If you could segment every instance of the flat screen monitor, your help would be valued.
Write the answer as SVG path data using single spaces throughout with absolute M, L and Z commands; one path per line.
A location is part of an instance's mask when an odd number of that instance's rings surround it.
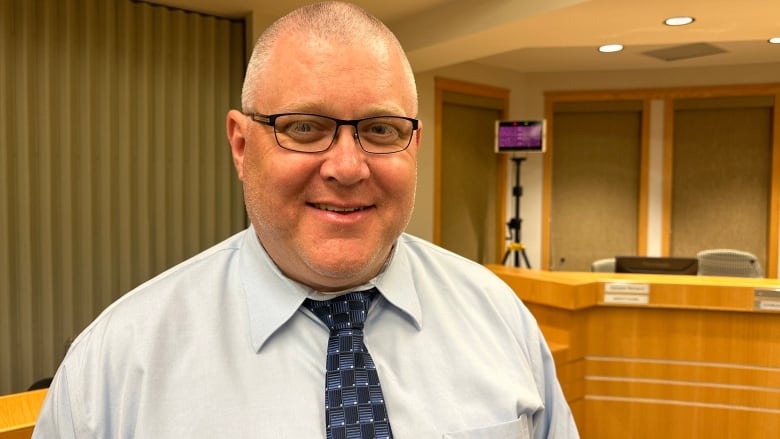
M 668 274 L 683 275 L 697 275 L 698 271 L 698 259 L 694 257 L 658 257 L 636 256 L 617 256 L 615 259 L 615 272 L 622 273 Z
M 500 153 L 525 152 L 544 152 L 544 121 L 496 121 L 495 132 L 495 152 Z

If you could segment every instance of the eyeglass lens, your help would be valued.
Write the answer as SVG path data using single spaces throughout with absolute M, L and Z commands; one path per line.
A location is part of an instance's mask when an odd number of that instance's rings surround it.
M 292 114 L 277 116 L 274 126 L 276 137 L 280 146 L 292 150 L 304 152 L 316 152 L 323 151 L 329 148 L 335 137 L 339 123 L 327 117 L 315 115 Z M 361 120 L 357 123 L 357 135 L 359 143 L 364 150 L 371 153 L 391 153 L 403 150 L 410 144 L 413 133 L 413 122 L 404 118 L 388 116 L 389 117 L 378 117 Z

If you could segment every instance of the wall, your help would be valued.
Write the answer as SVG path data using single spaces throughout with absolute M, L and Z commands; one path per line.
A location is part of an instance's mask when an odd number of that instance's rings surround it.
M 433 158 L 433 129 L 435 92 L 434 77 L 441 77 L 507 88 L 511 89 L 510 114 L 511 119 L 542 118 L 544 113 L 544 92 L 551 91 L 633 89 L 743 84 L 776 83 L 780 77 L 780 63 L 737 66 L 698 68 L 678 68 L 662 70 L 533 73 L 518 73 L 471 63 L 457 65 L 417 74 L 420 109 L 419 117 L 430 129 L 423 132 L 423 143 L 418 166 L 418 190 L 417 205 L 408 231 L 430 240 L 433 235 L 433 183 L 434 179 Z M 524 191 L 521 203 L 521 216 L 523 220 L 522 236 L 532 267 L 541 267 L 541 222 L 542 162 L 541 157 L 532 157 L 523 164 L 521 180 Z M 507 211 L 511 215 L 512 209 L 511 188 L 507 188 Z M 552 269 L 558 268 L 558 263 L 554 261 L 550 264 Z
M 110 303 L 141 282 L 246 227 L 243 200 L 224 132 L 225 111 L 237 104 L 243 69 L 242 60 L 244 25 L 239 22 L 125 0 L 115 1 L 54 2 L 45 0 L 0 3 L 0 60 L 7 61 L 0 70 L 0 339 L 0 394 L 22 391 L 36 381 L 53 374 L 72 339 Z

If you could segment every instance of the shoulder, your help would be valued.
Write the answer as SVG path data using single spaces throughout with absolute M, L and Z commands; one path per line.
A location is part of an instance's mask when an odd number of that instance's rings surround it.
M 518 330 L 536 323 L 522 302 L 511 288 L 501 279 L 485 266 L 431 243 L 416 237 L 404 234 L 399 241 L 399 246 L 396 256 L 398 260 L 395 276 L 407 276 L 422 303 L 428 303 L 430 309 L 461 309 L 472 310 L 477 318 L 493 319 L 506 322 Z
M 77 346 L 94 332 L 117 332 L 119 336 L 131 326 L 145 327 L 151 324 L 156 316 L 162 317 L 167 313 L 176 312 L 176 308 L 187 308 L 187 303 L 198 297 L 199 301 L 210 291 L 218 291 L 209 287 L 213 285 L 224 285 L 243 241 L 243 237 L 246 231 L 242 231 L 153 277 L 121 296 L 99 314 L 82 332 L 73 342 L 72 348 Z
M 396 256 L 411 280 L 424 312 L 429 318 L 450 319 L 454 316 L 469 320 L 474 327 L 480 326 L 486 334 L 491 334 L 495 337 L 503 339 L 511 338 L 529 358 L 538 358 L 541 339 L 537 321 L 513 289 L 487 267 L 429 242 L 409 235 L 402 235 Z
M 66 404 L 73 413 L 74 428 L 89 428 L 82 423 L 87 419 L 106 419 L 99 427 L 109 427 L 122 410 L 135 410 L 134 405 L 142 398 L 141 394 L 129 396 L 122 393 L 126 388 L 140 389 L 152 381 L 164 382 L 171 379 L 169 375 L 179 370 L 179 363 L 192 363 L 203 346 L 217 344 L 203 339 L 227 327 L 225 315 L 241 306 L 241 298 L 235 292 L 240 282 L 233 274 L 247 231 L 243 231 L 161 273 L 122 296 L 105 309 L 73 341 L 57 372 L 51 391 L 57 395 L 58 404 Z

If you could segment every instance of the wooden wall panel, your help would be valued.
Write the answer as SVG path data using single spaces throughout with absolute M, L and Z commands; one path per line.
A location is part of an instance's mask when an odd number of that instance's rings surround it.
M 771 438 L 776 437 L 780 431 L 780 413 L 763 411 L 736 410 L 714 406 L 691 406 L 671 404 L 653 400 L 605 399 L 586 399 L 584 417 L 589 420 L 580 433 L 582 438 L 593 438 L 604 439 L 611 438 L 654 439 L 663 438 L 698 439 L 713 438 L 724 439 Z

